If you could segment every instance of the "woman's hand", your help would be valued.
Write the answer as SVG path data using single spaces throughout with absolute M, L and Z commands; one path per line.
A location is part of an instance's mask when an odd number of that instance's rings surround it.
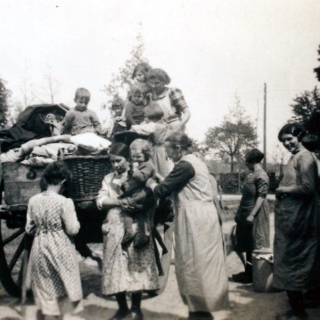
M 282 198 L 286 196 L 288 192 L 288 189 L 285 187 L 278 187 L 275 191 L 276 198 Z
M 146 182 L 146 186 L 152 190 L 154 190 L 154 189 L 157 185 L 156 181 L 152 178 L 149 178 Z
M 246 221 L 252 223 L 253 223 L 255 216 L 250 214 L 247 218 Z

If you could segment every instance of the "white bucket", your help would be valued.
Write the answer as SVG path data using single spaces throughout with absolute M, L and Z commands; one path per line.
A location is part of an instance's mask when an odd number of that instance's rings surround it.
M 254 291 L 259 292 L 275 292 L 276 290 L 272 287 L 273 275 L 273 255 L 270 250 L 255 250 L 252 254 L 252 259 L 253 281 L 253 287 Z

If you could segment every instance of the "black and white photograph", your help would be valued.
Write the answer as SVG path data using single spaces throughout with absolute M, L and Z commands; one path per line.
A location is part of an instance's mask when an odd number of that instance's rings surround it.
M 0 320 L 320 320 L 320 2 L 316 0 L 201 0 L 130 1 L 126 0 L 0 0 Z

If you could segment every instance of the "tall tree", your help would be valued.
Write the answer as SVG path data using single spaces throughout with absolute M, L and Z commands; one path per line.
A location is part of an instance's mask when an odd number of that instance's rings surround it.
M 319 82 L 320 80 L 320 66 L 314 69 L 315 74 L 316 72 L 316 76 L 318 80 Z M 320 45 L 319 44 L 318 55 L 320 56 Z M 320 58 L 319 56 L 318 61 L 320 61 Z
M 132 79 L 131 79 L 134 67 L 139 63 L 144 62 L 148 63 L 148 60 L 144 56 L 144 49 L 145 49 L 142 37 L 139 33 L 136 39 L 137 39 L 137 43 L 134 47 L 131 52 L 131 56 L 125 62 L 125 66 L 120 68 L 116 74 L 112 74 L 112 77 L 110 81 L 102 90 L 106 93 L 108 97 L 112 98 L 115 96 L 121 95 L 121 93 L 126 95 L 132 83 Z
M 306 91 L 301 94 L 294 99 L 293 98 L 294 103 L 290 105 L 292 106 L 294 115 L 292 119 L 294 121 L 303 124 L 308 131 L 319 136 L 320 138 L 320 125 L 319 127 L 320 119 L 320 90 L 316 87 L 311 91 Z
M 10 98 L 11 93 L 10 91 L 6 89 L 6 82 L 2 79 L 0 77 L 0 128 L 2 128 L 6 127 L 7 121 L 7 113 L 9 108 L 8 101 L 9 96 Z
M 229 115 L 224 117 L 224 119 L 221 125 L 209 129 L 206 133 L 206 144 L 211 148 L 218 150 L 222 159 L 226 156 L 230 157 L 231 167 L 231 172 L 234 172 L 234 165 L 237 160 L 239 165 L 241 158 L 248 149 L 257 146 L 257 136 L 256 129 L 252 121 L 246 116 L 244 108 L 240 104 L 240 99 L 236 96 L 235 106 L 231 109 Z

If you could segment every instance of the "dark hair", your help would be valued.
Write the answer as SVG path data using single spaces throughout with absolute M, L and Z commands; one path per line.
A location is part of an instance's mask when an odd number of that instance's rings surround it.
M 137 73 L 139 72 L 143 73 L 146 77 L 147 79 L 147 73 L 152 69 L 150 65 L 147 63 L 144 62 L 137 64 L 134 69 L 132 75 L 132 79 L 134 79 L 135 78 Z
M 84 88 L 77 88 L 76 92 L 75 93 L 75 99 L 79 98 L 80 97 L 85 97 L 89 102 L 90 98 L 90 94 L 89 90 L 88 90 Z
M 167 136 L 165 140 L 166 142 L 170 142 L 170 144 L 174 147 L 180 146 L 182 148 L 180 149 L 187 150 L 192 146 L 192 143 L 188 136 L 183 132 L 181 131 L 174 131 Z
M 278 137 L 278 139 L 281 143 L 282 141 L 282 135 L 286 134 L 290 134 L 294 136 L 295 137 L 297 137 L 299 142 L 301 141 L 306 132 L 304 128 L 301 124 L 297 123 L 289 123 L 285 125 L 284 125 L 279 132 Z
M 260 163 L 264 157 L 264 154 L 260 151 L 257 149 L 253 149 L 249 151 L 248 151 L 245 156 L 245 161 L 249 163 Z
M 111 145 L 109 151 L 109 155 L 112 155 L 124 157 L 127 161 L 130 159 L 130 150 L 128 146 L 126 144 L 122 143 L 115 143 Z
M 150 142 L 144 139 L 135 139 L 130 145 L 130 150 L 141 150 L 141 151 L 145 157 L 146 162 L 147 161 L 151 158 L 152 154 L 152 146 Z
M 145 117 L 146 117 L 151 120 L 155 120 L 156 121 L 161 120 L 162 117 L 163 119 L 164 114 L 163 110 L 160 105 L 155 102 L 150 102 L 150 104 L 144 108 L 143 112 L 144 112 Z
M 111 107 L 116 106 L 121 106 L 123 109 L 125 102 L 121 97 L 119 97 L 117 96 L 113 98 Z
M 68 183 L 68 181 L 71 177 L 71 173 L 70 172 L 64 163 L 60 161 L 56 161 L 48 164 L 43 173 L 43 179 L 41 183 L 40 181 L 41 189 L 45 190 L 47 185 L 47 184 L 54 185 L 58 185 L 61 181 L 66 180 Z
M 148 83 L 151 79 L 152 80 L 156 79 L 160 81 L 165 85 L 168 85 L 171 81 L 170 77 L 168 75 L 164 70 L 160 69 L 152 69 L 148 74 Z
M 301 141 L 303 146 L 309 151 L 311 152 L 315 152 L 319 147 L 320 141 L 318 136 L 311 134 L 306 134 L 302 139 Z

